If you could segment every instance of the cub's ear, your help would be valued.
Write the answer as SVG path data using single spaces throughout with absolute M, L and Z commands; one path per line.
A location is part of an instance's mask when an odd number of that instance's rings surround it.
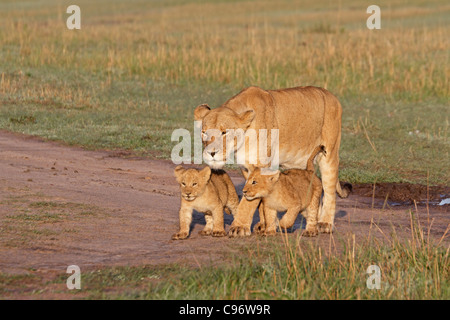
M 269 179 L 271 180 L 269 181 L 277 182 L 279 179 L 280 175 L 280 171 L 278 169 Z
M 194 120 L 197 121 L 201 121 L 211 109 L 210 108 L 207 104 L 203 104 L 198 106 L 197 106 L 194 111 Z
M 207 166 L 200 171 L 200 175 L 204 180 L 206 182 L 210 179 L 211 175 L 211 168 L 208 166 Z
M 277 182 L 279 179 L 280 174 L 280 170 L 272 170 L 268 168 L 263 168 L 261 171 L 261 175 L 269 176 L 268 177 L 269 181 L 273 182 Z
M 255 169 L 255 166 L 250 164 L 248 168 L 242 168 L 241 171 L 245 179 L 248 180 L 248 178 Z
M 255 111 L 253 110 L 249 110 L 245 112 L 244 112 L 239 115 L 241 123 L 245 129 L 249 127 L 255 116 Z
M 174 175 L 176 178 L 179 183 L 181 178 L 181 177 L 184 172 L 185 172 L 185 169 L 180 165 L 178 165 L 174 170 Z

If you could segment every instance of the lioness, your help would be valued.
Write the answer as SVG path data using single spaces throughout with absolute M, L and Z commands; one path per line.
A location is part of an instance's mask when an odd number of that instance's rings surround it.
M 248 87 L 227 101 L 220 107 L 212 109 L 206 104 L 198 106 L 194 112 L 195 121 L 202 121 L 202 137 L 205 148 L 203 152 L 203 158 L 210 167 L 217 169 L 224 167 L 226 157 L 244 148 L 246 156 L 245 163 L 240 165 L 242 171 L 248 170 L 252 165 L 248 159 L 259 153 L 243 144 L 227 144 L 227 129 L 240 129 L 246 132 L 250 129 L 256 130 L 265 129 L 269 132 L 273 129 L 278 129 L 278 145 L 272 145 L 267 143 L 269 159 L 278 150 L 279 164 L 283 169 L 305 169 L 307 160 L 316 146 L 323 145 L 327 151 L 327 158 L 320 153 L 317 158 L 321 174 L 324 192 L 323 205 L 320 210 L 318 226 L 321 232 L 331 232 L 333 227 L 335 212 L 336 190 L 341 197 L 346 197 L 349 190 L 341 188 L 338 180 L 339 152 L 341 133 L 341 124 L 342 108 L 337 98 L 330 92 L 322 88 L 309 86 L 278 90 L 264 90 L 258 87 Z M 250 236 L 250 228 L 253 215 L 260 201 L 259 199 L 249 201 L 244 196 L 239 204 L 238 210 L 230 229 L 229 236 Z M 217 137 L 209 137 L 207 131 L 211 129 L 215 129 L 222 134 Z M 263 167 L 262 163 L 268 163 L 258 156 L 256 166 Z
M 320 199 L 322 192 L 322 184 L 319 178 L 315 175 L 313 161 L 316 155 L 321 152 L 325 152 L 323 146 L 319 146 L 313 152 L 308 160 L 306 170 L 294 169 L 287 170 L 282 173 L 278 170 L 270 174 L 261 175 L 261 170 L 265 169 L 257 168 L 246 176 L 247 181 L 243 189 L 243 194 L 247 200 L 253 200 L 257 198 L 262 198 L 262 202 L 260 205 L 260 221 L 255 227 L 258 233 L 265 235 L 271 235 L 276 233 L 277 226 L 276 221 L 277 215 L 277 211 L 287 211 L 279 223 L 280 228 L 285 229 L 292 227 L 299 212 L 303 213 L 307 222 L 305 231 L 303 233 L 304 236 L 316 236 L 318 232 L 317 222 Z
M 206 167 L 201 170 L 193 169 L 185 169 L 180 165 L 174 169 L 174 174 L 181 189 L 181 207 L 179 212 L 180 226 L 180 230 L 171 237 L 175 240 L 184 239 L 189 236 L 190 226 L 192 219 L 193 209 L 205 213 L 206 224 L 203 230 L 198 233 L 202 235 L 211 235 L 216 237 L 225 236 L 223 212 L 235 215 L 239 201 L 234 185 L 226 172 L 222 170 L 211 171 L 210 167 Z

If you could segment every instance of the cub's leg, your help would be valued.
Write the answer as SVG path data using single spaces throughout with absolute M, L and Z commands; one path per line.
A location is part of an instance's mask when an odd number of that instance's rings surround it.
M 302 208 L 302 206 L 300 205 L 295 205 L 297 206 L 290 207 L 280 221 L 280 227 L 285 230 L 293 226 L 296 219 L 298 215 Z
M 182 207 L 179 212 L 179 216 L 180 226 L 179 232 L 172 235 L 172 239 L 174 240 L 178 240 L 185 239 L 189 236 L 190 225 L 192 220 L 192 208 L 184 208 Z
M 316 186 L 309 205 L 305 211 L 306 222 L 307 222 L 305 230 L 302 235 L 308 237 L 318 236 L 318 216 L 320 204 L 320 199 L 322 191 L 321 184 Z
M 262 233 L 265 236 L 275 235 L 277 232 L 277 211 L 274 209 L 270 208 L 266 205 L 264 206 L 263 207 L 263 212 L 265 223 L 265 227 Z
M 226 235 L 226 233 L 224 227 L 223 206 L 221 205 L 217 205 L 212 211 L 212 218 L 213 222 L 212 232 L 212 236 L 217 237 L 221 237 Z
M 213 218 L 211 212 L 206 212 L 205 215 L 206 224 L 203 230 L 199 231 L 199 234 L 203 236 L 208 236 L 212 234 L 213 226 Z
M 258 209 L 259 213 L 260 221 L 254 225 L 253 231 L 257 234 L 263 234 L 266 227 L 265 217 L 264 212 L 264 205 L 263 201 L 261 201 Z
M 251 228 L 252 219 L 256 209 L 261 201 L 260 199 L 255 199 L 249 202 L 244 196 L 240 202 L 238 206 L 237 213 L 234 217 L 234 220 L 231 226 L 228 234 L 230 237 L 247 236 L 251 236 L 250 226 Z

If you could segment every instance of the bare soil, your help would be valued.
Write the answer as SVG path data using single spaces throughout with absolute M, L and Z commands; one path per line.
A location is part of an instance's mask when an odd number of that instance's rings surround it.
M 179 188 L 173 176 L 174 164 L 166 160 L 155 160 L 137 157 L 128 152 L 108 151 L 91 151 L 24 135 L 0 131 L 0 273 L 21 274 L 32 272 L 48 272 L 65 273 L 67 266 L 75 264 L 83 270 L 120 265 L 128 266 L 179 263 L 198 265 L 205 263 L 222 263 L 224 254 L 237 253 L 243 245 L 251 245 L 260 238 L 254 235 L 248 238 L 239 239 L 203 237 L 198 234 L 205 222 L 202 214 L 195 212 L 191 235 L 186 241 L 172 241 L 171 236 L 178 229 Z M 334 235 L 356 234 L 356 240 L 366 237 L 371 227 L 371 221 L 376 223 L 380 237 L 385 237 L 394 225 L 406 237 L 410 235 L 411 212 L 420 217 L 423 226 L 433 221 L 430 236 L 435 241 L 448 246 L 448 238 L 444 235 L 450 223 L 449 205 L 439 206 L 433 204 L 437 200 L 450 195 L 448 186 L 431 187 L 402 184 L 378 184 L 374 185 L 354 185 L 352 194 L 346 199 L 337 198 L 337 210 Z M 245 180 L 238 172 L 230 171 L 230 175 L 240 195 Z M 304 226 L 300 217 L 293 229 L 293 235 L 298 234 Z M 325 242 L 330 241 L 330 235 L 320 235 L 319 240 Z M 226 230 L 232 222 L 232 217 L 226 215 Z M 318 241 L 303 237 L 301 241 Z M 254 223 L 259 220 L 256 213 Z

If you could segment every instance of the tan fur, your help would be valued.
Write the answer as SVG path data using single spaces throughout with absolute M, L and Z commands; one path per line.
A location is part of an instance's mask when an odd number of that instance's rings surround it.
M 338 180 L 339 156 L 342 108 L 336 97 L 325 89 L 309 86 L 278 90 L 264 90 L 258 87 L 250 87 L 245 89 L 218 108 L 211 109 L 206 105 L 199 105 L 194 112 L 195 120 L 202 120 L 202 132 L 212 129 L 217 129 L 224 133 L 228 129 L 241 129 L 245 131 L 251 128 L 256 130 L 263 129 L 279 129 L 279 165 L 285 169 L 305 169 L 307 160 L 317 145 L 324 145 L 327 152 L 327 157 L 320 155 L 316 158 L 320 169 L 324 192 L 323 205 L 319 214 L 320 227 L 322 231 L 331 232 L 334 221 L 335 211 L 336 192 L 344 197 L 348 194 L 347 190 L 342 190 Z M 261 201 L 257 199 L 250 201 L 242 197 L 237 213 L 229 232 L 229 236 L 244 236 L 249 235 L 253 214 Z M 205 148 L 203 158 L 207 164 L 213 168 L 219 169 L 224 166 L 227 153 L 232 153 L 238 151 L 238 146 L 226 146 L 226 136 L 222 135 L 223 151 L 216 147 L 220 141 L 213 137 L 208 141 L 204 141 Z M 243 167 L 243 171 L 248 170 L 253 166 L 247 160 Z M 262 167 L 267 160 L 258 158 L 257 167 Z M 252 152 L 246 149 L 246 161 Z M 268 155 L 272 156 L 271 147 L 268 143 Z
M 226 172 L 222 170 L 212 171 L 208 166 L 201 170 L 193 169 L 184 169 L 181 165 L 176 167 L 174 173 L 181 190 L 181 207 L 179 212 L 180 226 L 180 231 L 171 237 L 175 240 L 188 238 L 193 210 L 205 213 L 206 224 L 200 235 L 225 236 L 223 212 L 235 215 L 239 201 L 234 185 Z
M 277 211 L 283 212 L 286 211 L 286 213 L 279 222 L 279 226 L 283 229 L 291 228 L 299 212 L 304 213 L 307 223 L 303 236 L 315 236 L 319 233 L 317 224 L 320 199 L 322 192 L 322 184 L 319 178 L 315 174 L 313 160 L 316 155 L 323 150 L 322 146 L 316 148 L 308 161 L 306 170 L 294 169 L 287 170 L 281 173 L 277 170 L 271 174 L 261 174 L 261 171 L 266 169 L 255 168 L 247 177 L 247 181 L 243 189 L 243 193 L 246 199 L 250 201 L 255 199 L 262 198 L 262 202 L 260 206 L 260 221 L 255 227 L 255 231 L 264 235 L 271 235 L 276 233 L 277 223 Z

